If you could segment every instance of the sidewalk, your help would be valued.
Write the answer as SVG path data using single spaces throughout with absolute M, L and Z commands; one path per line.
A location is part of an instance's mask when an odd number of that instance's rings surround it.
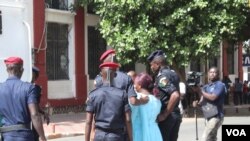
M 85 122 L 85 113 L 70 113 L 66 114 L 59 114 L 51 115 L 50 118 L 51 121 L 49 125 L 43 124 L 44 128 L 45 134 L 48 140 L 51 139 L 53 139 L 63 137 L 73 136 L 82 135 L 84 134 Z
M 58 114 L 52 115 L 50 116 L 51 122 L 49 125 L 44 124 L 43 127 L 44 125 L 45 134 L 48 140 L 57 138 L 75 136 L 80 135 L 84 135 L 85 125 L 85 117 L 86 117 L 85 113 L 69 113 L 67 114 Z M 229 106 L 224 106 L 225 112 L 225 116 L 249 116 L 250 114 L 250 105 L 233 106 L 231 105 Z M 184 118 L 185 121 L 191 119 L 192 121 L 192 118 Z

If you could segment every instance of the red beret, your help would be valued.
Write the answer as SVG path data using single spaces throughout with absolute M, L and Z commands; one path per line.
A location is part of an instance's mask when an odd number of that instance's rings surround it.
M 106 62 L 102 63 L 99 67 L 100 68 L 106 67 L 113 68 L 115 69 L 119 67 L 119 64 L 112 62 Z
M 103 61 L 108 55 L 113 53 L 114 54 L 115 54 L 115 50 L 111 49 L 110 49 L 106 51 L 101 55 L 100 60 L 101 61 Z
M 19 57 L 10 57 L 4 60 L 5 64 L 21 64 L 22 65 L 23 64 L 23 60 Z

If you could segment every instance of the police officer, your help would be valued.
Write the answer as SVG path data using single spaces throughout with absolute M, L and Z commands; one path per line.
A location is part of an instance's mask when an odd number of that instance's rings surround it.
M 49 115 L 39 106 L 41 97 L 41 90 L 42 92 L 41 85 L 40 87 L 37 83 L 36 85 L 36 82 L 39 76 L 40 71 L 39 68 L 38 68 L 34 66 L 32 68 L 32 78 L 31 83 L 34 84 L 35 87 L 37 100 L 38 108 L 39 113 L 44 116 L 44 120 L 46 121 L 47 125 L 49 124 L 50 120 Z M 35 141 L 39 141 L 39 136 L 34 127 L 32 123 L 32 130 L 34 135 Z
M 121 71 L 117 70 L 115 74 L 114 81 L 113 79 L 112 85 L 115 87 L 126 91 L 127 95 L 128 95 L 129 103 L 133 105 L 139 105 L 144 104 L 148 102 L 148 98 L 147 96 L 139 98 L 138 100 L 137 95 L 134 89 L 133 82 L 130 76 L 125 73 Z M 117 63 L 116 57 L 115 50 L 111 49 L 109 49 L 102 54 L 100 58 L 100 61 L 105 62 L 113 62 Z M 94 82 L 95 86 L 98 87 L 102 86 L 102 82 L 101 75 L 97 75 Z M 128 140 L 128 138 L 129 137 L 125 136 L 126 140 Z
M 150 63 L 151 68 L 152 72 L 156 75 L 155 79 L 155 83 L 154 94 L 158 97 L 159 97 L 162 103 L 161 113 L 158 115 L 157 120 L 159 123 L 159 125 L 162 135 L 164 141 L 177 141 L 179 129 L 182 119 L 180 112 L 180 110 L 178 107 L 180 97 L 179 88 L 179 78 L 177 74 L 166 65 L 166 58 L 164 52 L 160 50 L 156 50 L 150 54 L 147 59 Z
M 133 82 L 130 76 L 125 73 L 121 71 L 117 70 L 116 73 L 116 74 L 112 83 L 113 83 L 112 85 L 117 88 L 119 88 L 125 90 L 127 92 L 130 104 L 134 105 L 138 105 L 147 103 L 148 101 L 148 97 L 142 97 L 139 99 L 136 98 L 137 95 L 134 89 Z M 102 54 L 100 58 L 100 61 L 105 62 L 113 62 L 117 63 L 117 62 L 115 55 L 115 50 L 111 49 L 109 49 Z M 100 78 L 102 76 L 98 75 L 97 75 L 95 79 L 94 84 L 97 86 L 101 86 L 102 84 L 102 82 Z
M 21 81 L 20 79 L 24 71 L 23 66 L 23 60 L 18 57 L 10 57 L 3 61 L 6 65 L 9 76 L 7 80 L 0 85 L 0 100 L 1 98 L 0 107 L 0 113 L 3 117 L 2 124 L 3 122 L 3 127 L 0 128 L 0 132 L 2 132 L 3 137 L 3 141 L 34 141 L 34 137 L 30 127 L 31 120 L 34 126 L 40 137 L 40 141 L 46 141 L 42 124 L 42 120 L 38 111 L 38 106 L 35 91 L 35 86 L 30 83 Z
M 95 127 L 95 135 L 94 140 L 97 141 L 125 141 L 124 126 L 126 126 L 129 137 L 131 141 L 132 141 L 132 136 L 130 116 L 130 109 L 128 103 L 128 97 L 125 91 L 121 89 L 117 88 L 112 85 L 113 80 L 116 70 L 120 66 L 116 63 L 110 62 L 104 62 L 99 66 L 101 70 L 102 81 L 102 85 L 89 93 L 89 97 L 88 97 L 86 110 L 87 114 L 86 116 L 85 135 L 85 140 L 88 141 L 90 140 L 90 134 L 92 126 L 93 115 L 94 115 Z

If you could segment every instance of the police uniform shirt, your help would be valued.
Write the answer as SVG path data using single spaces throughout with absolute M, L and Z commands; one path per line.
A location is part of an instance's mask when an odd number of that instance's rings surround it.
M 158 89 L 159 89 L 159 93 L 155 95 L 157 95 L 158 98 L 159 96 L 163 106 L 162 111 L 165 107 L 164 108 L 164 104 L 165 106 L 170 97 L 173 92 L 177 90 L 179 91 L 179 83 L 180 81 L 178 76 L 174 71 L 169 69 L 169 68 L 166 67 L 161 69 L 160 70 L 156 78 L 156 84 L 155 84 Z M 178 108 L 178 105 L 177 106 Z
M 103 85 L 102 80 L 102 79 L 101 75 L 97 75 L 95 78 L 94 83 L 95 87 L 97 88 L 102 86 Z
M 87 103 L 86 112 L 90 112 L 95 114 L 95 127 L 100 129 L 111 130 L 120 130 L 124 128 L 125 124 L 125 112 L 129 110 L 130 110 L 130 108 L 128 104 L 128 99 L 127 95 L 125 91 L 114 87 L 104 86 L 101 87 L 94 90 L 89 93 L 89 97 Z
M 126 90 L 126 91 L 128 95 L 128 97 L 130 97 L 137 96 L 137 95 L 134 89 L 133 82 L 130 76 L 129 76 L 125 73 L 120 71 L 116 71 L 116 76 L 114 78 L 112 85 L 113 86 L 120 89 L 125 90 Z M 95 79 L 96 87 L 98 87 L 102 86 L 103 82 L 102 84 L 102 79 L 100 75 L 97 75 Z
M 28 108 L 28 104 L 35 103 L 37 103 L 37 99 L 35 93 L 35 86 L 30 83 L 21 81 L 21 80 L 14 76 L 15 77 L 9 77 L 5 82 L 0 85 L 0 100 L 1 98 L 0 107 L 0 115 L 3 115 L 2 123 L 4 127 L 5 126 L 20 124 L 30 124 L 31 120 Z M 25 137 L 33 137 L 31 130 L 23 129 L 26 131 L 13 131 L 4 133 L 4 135 L 16 136 Z M 21 134 L 19 133 L 22 132 Z
M 128 95 L 128 97 L 137 96 L 137 95 L 134 89 L 133 82 L 130 76 L 129 76 L 125 73 L 120 71 L 116 71 L 116 78 L 115 76 L 113 86 L 120 89 L 125 90 L 126 90 L 126 91 Z
M 37 103 L 40 103 L 41 97 L 41 90 L 42 90 L 40 86 L 36 84 L 34 84 L 35 88 L 35 92 L 37 99 Z

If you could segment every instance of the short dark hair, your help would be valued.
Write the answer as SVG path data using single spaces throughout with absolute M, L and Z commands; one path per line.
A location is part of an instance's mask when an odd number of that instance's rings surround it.
M 22 64 L 8 64 L 6 65 L 8 73 L 14 75 L 18 77 L 21 77 L 23 69 L 22 70 L 23 66 Z

